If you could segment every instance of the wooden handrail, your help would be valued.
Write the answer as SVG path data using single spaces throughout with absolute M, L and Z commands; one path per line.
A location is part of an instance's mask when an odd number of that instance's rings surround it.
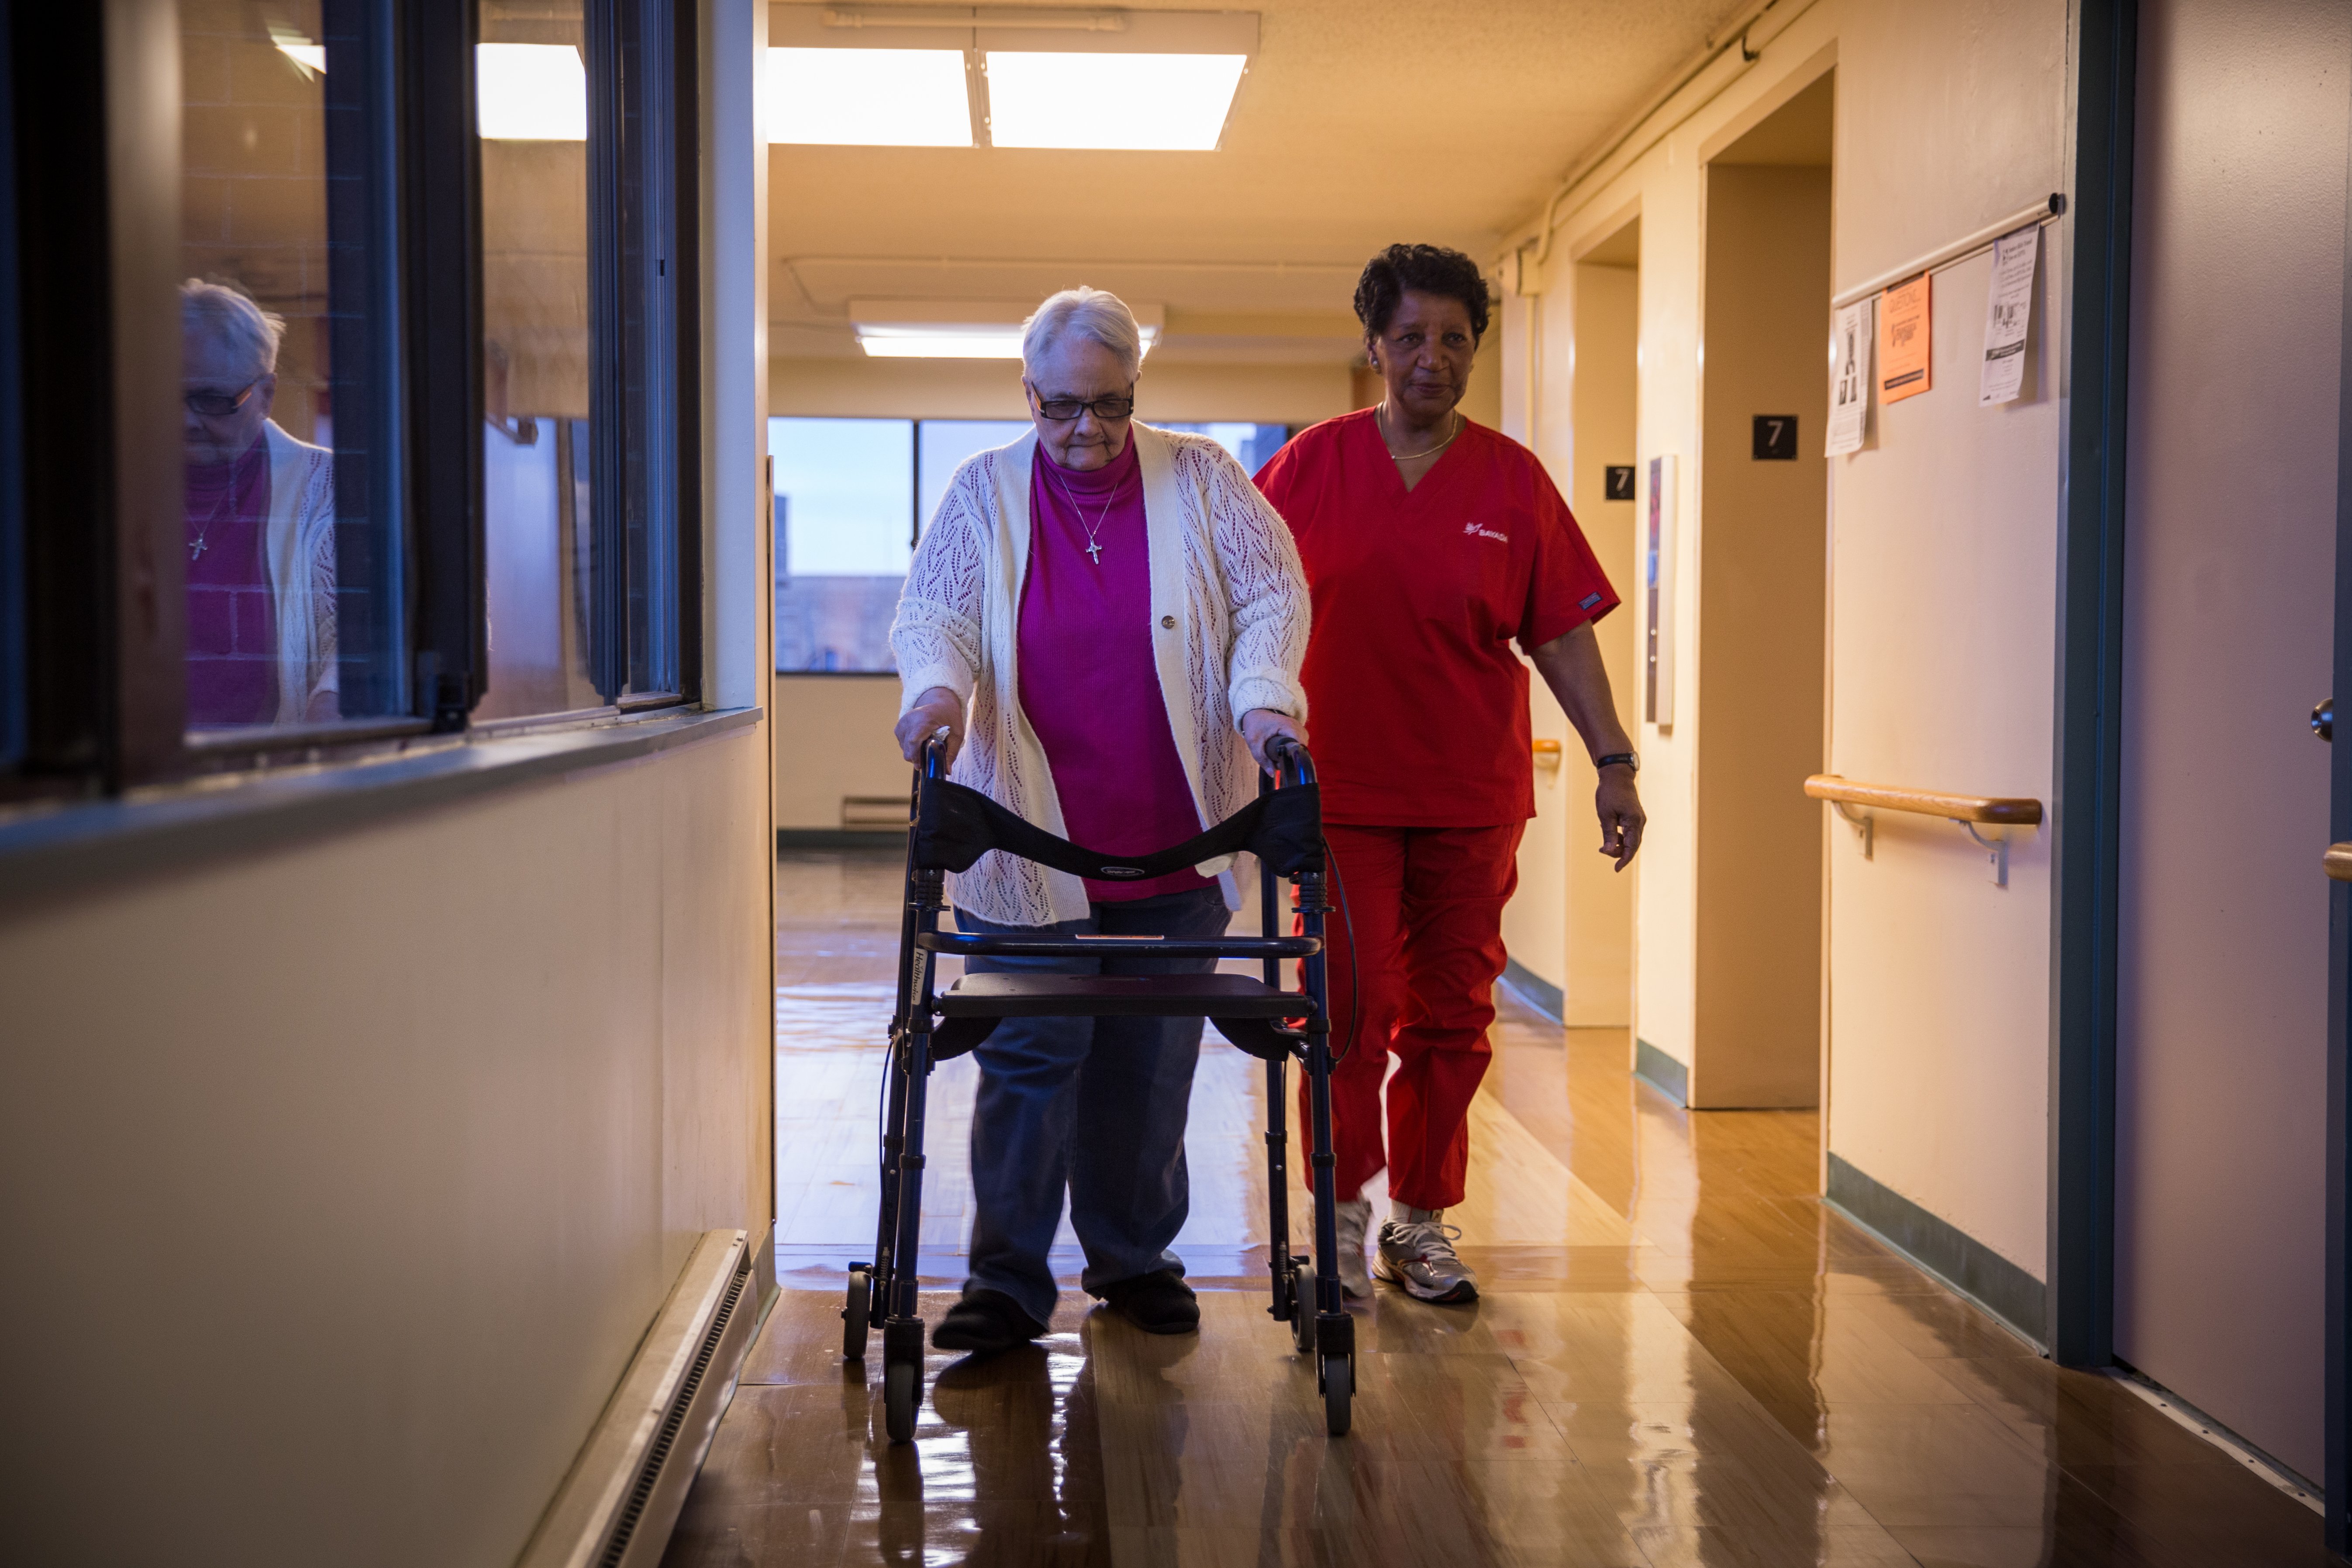
M 2352 843 L 2336 843 L 2329 846 L 2323 855 L 2323 868 L 2327 877 L 2337 881 L 2352 881 Z
M 2031 798 L 1958 795 L 1903 787 L 1854 783 L 1835 775 L 1822 774 L 1810 776 L 1804 783 L 1804 794 L 1815 799 L 1939 817 L 1958 822 L 2006 825 L 2036 825 L 2043 819 L 2041 801 Z

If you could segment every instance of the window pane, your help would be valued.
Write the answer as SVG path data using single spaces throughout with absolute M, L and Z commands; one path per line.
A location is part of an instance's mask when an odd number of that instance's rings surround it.
M 998 421 L 923 420 L 919 427 L 919 521 L 927 527 L 957 468 L 967 459 L 982 451 L 1010 444 L 1033 428 L 1027 420 Z
M 1154 423 L 1160 428 L 1208 436 L 1227 448 L 1249 473 L 1255 475 L 1289 438 L 1289 429 L 1286 426 L 1219 422 L 1202 423 Z
M 908 420 L 772 418 L 769 442 L 775 472 L 776 657 L 780 671 L 888 671 L 895 668 L 887 636 L 910 556 L 914 513 L 914 425 Z
M 477 720 L 572 710 L 603 705 L 591 664 L 594 506 L 590 424 L 592 346 L 589 282 L 588 93 L 581 5 L 539 0 L 482 0 L 477 71 L 482 184 L 485 427 L 482 433 L 488 651 L 486 694 L 473 712 Z
M 385 278 L 384 106 L 373 95 L 383 58 L 375 30 L 381 7 L 362 0 L 287 0 L 265 8 L 238 0 L 181 0 L 184 104 L 184 331 L 187 724 L 198 731 L 406 713 L 408 703 L 397 458 L 380 384 L 393 331 Z

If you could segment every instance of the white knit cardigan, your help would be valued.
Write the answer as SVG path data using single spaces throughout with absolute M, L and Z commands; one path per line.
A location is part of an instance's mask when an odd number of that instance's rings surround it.
M 1254 798 L 1255 773 L 1237 722 L 1251 709 L 1265 709 L 1305 721 L 1307 703 L 1298 675 L 1309 632 L 1309 597 L 1290 531 L 1235 459 L 1212 439 L 1133 424 L 1142 481 L 1148 541 L 1150 626 L 1160 692 L 1202 827 L 1216 824 Z M 1018 624 L 1031 538 L 1030 494 L 1037 439 L 1034 430 L 1010 445 L 976 455 L 957 471 L 915 552 L 889 638 L 902 676 L 902 713 L 928 689 L 948 688 L 967 704 L 968 731 L 950 776 L 1047 831 L 1066 837 L 1063 814 L 1042 744 L 1019 702 Z M 1087 918 L 1089 902 L 1081 879 L 993 851 L 953 880 L 955 905 L 996 923 L 1034 926 Z M 1223 881 L 1228 908 L 1239 903 L 1227 860 L 1202 867 Z

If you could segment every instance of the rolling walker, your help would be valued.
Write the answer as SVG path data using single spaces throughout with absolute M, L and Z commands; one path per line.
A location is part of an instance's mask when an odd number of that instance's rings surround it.
M 1346 1311 L 1338 1271 L 1329 1079 L 1333 1063 L 1323 942 L 1328 872 L 1313 763 L 1304 746 L 1279 737 L 1268 748 L 1280 779 L 1260 777 L 1258 798 L 1223 823 L 1187 842 L 1142 857 L 1107 857 L 1051 835 L 943 775 L 941 740 L 928 741 L 915 777 L 880 1163 L 881 1197 L 874 1260 L 850 1264 L 844 1318 L 844 1356 L 862 1361 L 877 1309 L 881 1319 L 887 1433 L 892 1444 L 911 1441 L 923 1393 L 924 1324 L 917 1307 L 927 1085 L 934 1066 L 978 1047 L 1005 1016 L 1206 1016 L 1230 1043 L 1266 1064 L 1270 1316 L 1287 1326 L 1297 1352 L 1314 1355 L 1328 1434 L 1347 1435 L 1354 1384 L 1354 1322 Z M 941 933 L 946 873 L 966 871 L 984 852 L 998 850 L 1086 879 L 1138 881 L 1248 849 L 1260 858 L 1261 936 L 1190 939 Z M 1173 975 L 966 974 L 942 993 L 933 988 L 936 956 L 1100 957 L 1109 952 L 1262 960 L 1263 978 L 1217 973 Z M 1289 1252 L 1286 1067 L 1297 1058 L 1310 1083 L 1314 1259 Z M 1291 881 L 1301 934 L 1277 936 L 1277 877 Z M 1301 990 L 1281 988 L 1282 960 L 1301 959 Z

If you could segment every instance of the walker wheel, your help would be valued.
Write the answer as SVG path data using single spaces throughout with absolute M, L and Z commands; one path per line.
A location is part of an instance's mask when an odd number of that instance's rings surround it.
M 886 1367 L 885 1397 L 886 1431 L 892 1445 L 911 1442 L 915 1431 L 917 1411 L 920 1399 L 919 1369 L 916 1364 L 901 1363 Z
M 859 1361 L 864 1358 L 868 1340 L 872 1293 L 872 1276 L 867 1268 L 861 1266 L 849 1269 L 845 1304 L 840 1314 L 844 1322 L 843 1352 L 845 1360 Z
M 1347 1436 L 1351 1425 L 1352 1357 L 1326 1357 L 1320 1363 L 1320 1380 L 1328 1435 L 1335 1437 Z
M 1317 1312 L 1314 1298 L 1314 1276 L 1304 1259 L 1293 1258 L 1289 1268 L 1288 1287 L 1292 1317 L 1290 1325 L 1296 1351 L 1301 1355 L 1313 1354 L 1317 1341 Z

